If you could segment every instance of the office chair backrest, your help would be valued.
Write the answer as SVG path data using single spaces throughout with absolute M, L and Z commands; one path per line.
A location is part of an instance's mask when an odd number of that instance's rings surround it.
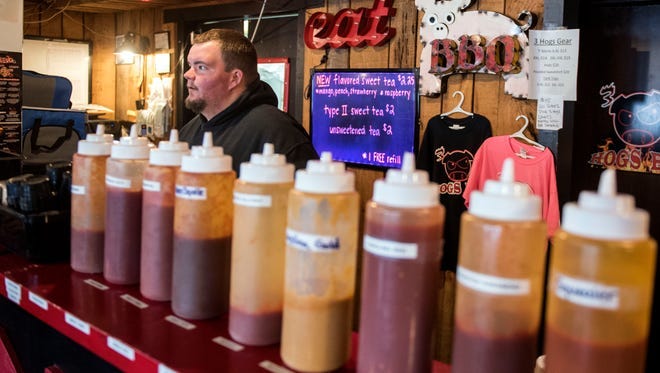
M 29 70 L 25 70 L 23 73 L 22 90 L 23 94 L 23 106 L 66 109 L 71 108 L 72 83 L 68 78 L 61 76 L 48 75 Z

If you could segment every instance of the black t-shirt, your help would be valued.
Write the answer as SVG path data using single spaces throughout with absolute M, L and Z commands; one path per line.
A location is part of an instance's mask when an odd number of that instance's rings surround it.
M 438 183 L 440 201 L 446 210 L 446 215 L 444 231 L 444 244 L 441 269 L 455 271 L 457 264 L 461 214 L 466 211 L 465 202 L 462 196 L 465 187 L 475 154 L 485 139 L 492 136 L 492 130 L 489 120 L 481 115 L 476 114 L 463 118 L 452 118 L 439 115 L 432 117 L 429 121 L 423 137 L 417 161 L 417 167 L 429 172 L 430 181 Z

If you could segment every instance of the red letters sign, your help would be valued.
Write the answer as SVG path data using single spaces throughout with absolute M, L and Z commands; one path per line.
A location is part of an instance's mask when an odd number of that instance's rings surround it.
M 461 35 L 458 39 L 458 44 L 450 39 L 436 39 L 431 42 L 431 64 L 430 73 L 444 75 L 455 72 L 477 72 L 485 67 L 486 71 L 492 73 L 509 73 L 514 74 L 520 72 L 519 58 L 521 49 L 518 41 L 515 37 L 507 35 L 498 36 L 485 45 L 485 38 L 480 35 Z
M 313 14 L 306 24 L 304 32 L 304 41 L 308 48 L 319 49 L 327 46 L 331 48 L 373 46 L 380 46 L 395 36 L 395 29 L 388 26 L 389 20 L 397 12 L 392 6 L 393 0 L 375 0 L 372 9 L 360 8 L 356 10 L 350 9 L 342 9 L 335 15 L 328 13 L 318 12 Z

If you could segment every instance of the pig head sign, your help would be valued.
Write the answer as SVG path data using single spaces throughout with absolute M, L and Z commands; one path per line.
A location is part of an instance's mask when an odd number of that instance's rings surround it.
M 660 174 L 660 91 L 653 89 L 642 91 L 622 93 L 617 93 L 614 82 L 601 87 L 599 92 L 603 100 L 601 107 L 607 109 L 608 119 L 611 120 L 610 130 L 598 146 L 598 151 L 591 154 L 588 163 L 593 167 L 612 167 L 619 170 Z
M 474 0 L 415 0 L 416 7 L 424 13 L 420 28 L 420 36 L 423 47 L 420 60 L 420 94 L 433 96 L 442 92 L 442 78 L 450 74 L 470 72 L 475 73 L 501 74 L 505 81 L 504 92 L 518 98 L 528 98 L 528 76 L 529 66 L 527 30 L 533 25 L 533 14 L 523 9 L 518 18 L 527 22 L 522 25 L 502 14 L 490 11 L 465 11 Z

